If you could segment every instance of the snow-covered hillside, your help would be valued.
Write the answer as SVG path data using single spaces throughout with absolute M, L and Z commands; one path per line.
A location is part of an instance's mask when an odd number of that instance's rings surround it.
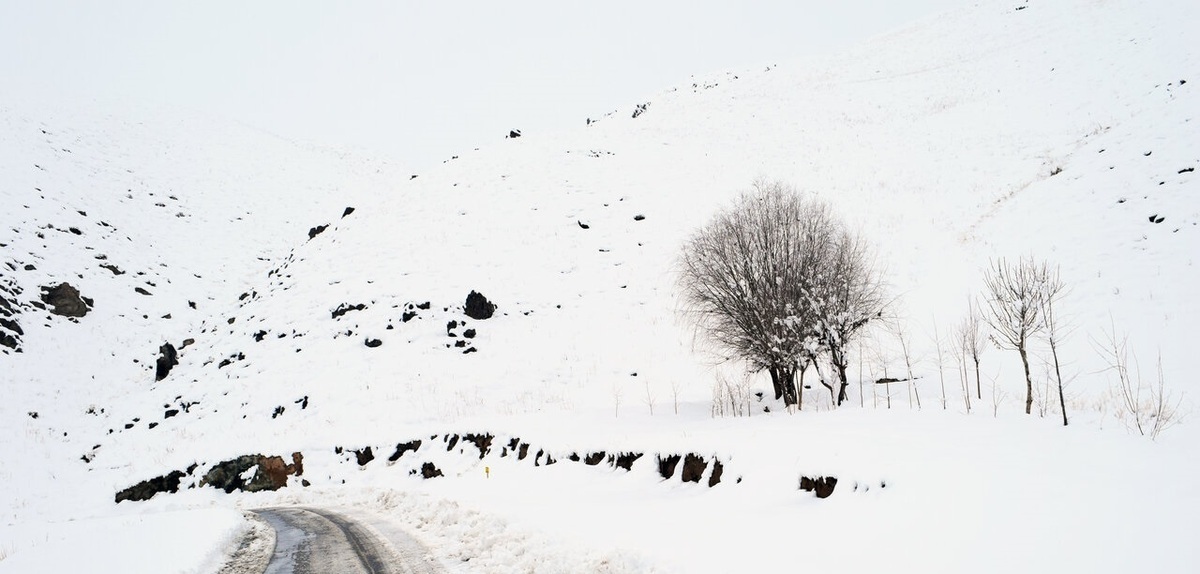
M 1129 436 L 1115 417 L 1108 366 L 1094 348 L 1111 326 L 1128 336 L 1148 382 L 1157 356 L 1175 396 L 1195 390 L 1188 362 L 1200 309 L 1191 291 L 1199 284 L 1200 53 L 1191 35 L 1200 13 L 1195 3 L 1079 2 L 991 2 L 928 19 L 833 57 L 720 74 L 657 93 L 571 131 L 494 140 L 415 178 L 386 165 L 290 145 L 267 136 L 178 115 L 112 116 L 0 101 L 3 280 L 22 330 L 19 353 L 1 347 L 7 401 L 0 403 L 1 489 L 0 552 L 37 556 L 37 535 L 64 520 L 197 505 L 225 507 L 296 501 L 364 507 L 419 533 L 468 571 L 737 571 L 792 571 L 801 563 L 848 572 L 881 567 L 942 571 L 985 570 L 1193 571 L 1200 563 L 1186 526 L 1200 506 L 1186 482 L 1200 431 L 1186 420 L 1155 443 Z M 679 316 L 672 265 L 687 236 L 758 177 L 783 180 L 822 198 L 875 245 L 896 300 L 892 312 L 910 339 L 923 409 L 911 406 L 907 389 L 869 384 L 906 368 L 891 330 L 880 327 L 855 352 L 851 403 L 835 410 L 819 384 L 805 391 L 806 411 L 791 416 L 753 398 L 751 418 L 711 419 L 711 392 L 719 374 L 737 380 L 742 365 L 724 363 Z M 952 358 L 943 362 L 950 413 L 943 413 L 934 332 L 946 336 L 963 315 L 990 259 L 1029 254 L 1058 265 L 1070 289 L 1061 309 L 1073 330 L 1060 352 L 1067 359 L 1070 429 L 1023 411 L 1023 382 L 1015 354 L 993 349 L 984 356 L 984 395 L 967 414 Z M 285 455 L 302 451 L 308 487 L 226 497 L 209 488 L 112 506 L 113 494 L 137 482 L 200 464 L 183 482 L 196 485 L 207 466 L 245 454 Z M 495 434 L 494 451 L 516 437 L 562 462 L 572 454 L 634 452 L 647 455 L 629 471 L 564 463 L 551 469 L 449 443 L 451 433 Z M 723 461 L 726 479 L 712 488 L 662 481 L 651 459 L 685 452 Z M 95 301 L 88 315 L 69 320 L 36 307 L 40 289 L 63 282 Z M 818 501 L 795 488 L 800 476 L 840 478 L 834 497 Z M 465 299 L 474 290 L 496 305 L 491 318 L 468 318 Z M 178 365 L 156 382 L 155 361 L 164 342 L 178 351 Z M 385 462 L 397 444 L 425 439 L 425 450 Z M 410 472 L 435 463 L 446 475 L 426 481 Z M 494 520 L 514 524 L 506 539 L 488 539 Z M 1044 351 L 1037 348 L 1034 373 L 1043 385 Z M 378 460 L 354 460 L 369 445 Z

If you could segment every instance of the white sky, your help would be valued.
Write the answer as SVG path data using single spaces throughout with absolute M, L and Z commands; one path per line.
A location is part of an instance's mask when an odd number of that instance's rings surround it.
M 751 67 L 834 50 L 959 4 L 966 0 L 726 1 L 469 1 L 243 2 L 0 0 L 0 90 L 166 103 L 234 119 L 291 139 L 368 150 L 416 170 L 502 136 L 512 127 L 528 132 L 579 124 L 700 74 Z

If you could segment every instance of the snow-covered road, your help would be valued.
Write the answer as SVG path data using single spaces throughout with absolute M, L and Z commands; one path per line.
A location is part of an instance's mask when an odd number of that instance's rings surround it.
M 446 572 L 423 546 L 415 540 L 409 539 L 390 544 L 366 526 L 335 512 L 310 508 L 272 508 L 253 511 L 268 522 L 276 533 L 276 545 L 265 574 L 315 574 L 333 572 L 375 574 L 395 573 L 414 574 L 436 574 Z

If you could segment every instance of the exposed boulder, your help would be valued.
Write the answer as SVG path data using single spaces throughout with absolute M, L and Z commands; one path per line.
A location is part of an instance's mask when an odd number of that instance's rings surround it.
M 694 482 L 698 483 L 708 465 L 703 458 L 689 452 L 684 458 L 684 464 L 681 473 L 681 480 L 684 482 Z
M 389 462 L 394 462 L 397 460 L 407 452 L 412 451 L 417 451 L 420 447 L 423 441 L 419 440 L 416 440 L 405 443 L 401 443 L 397 444 L 396 450 L 388 459 Z
M 300 476 L 297 471 L 302 472 L 302 454 L 293 453 L 293 464 L 286 464 L 280 456 L 245 455 L 214 465 L 206 474 L 201 482 L 202 486 L 207 485 L 224 490 L 227 494 L 236 490 L 251 492 L 266 490 L 277 490 L 287 485 L 287 476 L 292 475 Z M 255 468 L 254 474 L 248 481 L 242 478 L 251 468 Z
M 168 375 L 172 368 L 178 364 L 177 356 L 177 352 L 173 345 L 169 343 L 164 343 L 160 348 L 160 354 L 156 362 L 156 381 L 161 381 Z
M 186 474 L 181 471 L 173 471 L 165 475 L 146 480 L 116 493 L 114 502 L 119 503 L 126 500 L 133 501 L 147 501 L 159 492 L 177 493 L 181 480 Z
M 354 451 L 356 457 L 356 461 L 359 466 L 364 466 L 376 458 L 373 453 L 372 447 L 368 446 L 363 449 Z
M 343 218 L 351 214 L 355 211 L 355 207 L 346 207 L 343 212 L 342 217 Z
M 311 227 L 308 233 L 308 236 L 310 240 L 314 238 L 321 233 L 327 229 L 328 224 L 324 225 L 320 225 L 312 228 Z
M 681 458 L 679 454 L 675 454 L 664 457 L 660 454 L 657 458 L 660 476 L 665 479 L 669 479 L 674 473 L 675 469 Z
M 468 317 L 478 320 L 483 320 L 492 317 L 496 309 L 496 305 L 481 294 L 472 290 L 467 297 L 465 303 L 464 312 Z
M 827 498 L 832 494 L 838 481 L 837 477 L 818 477 L 814 478 L 803 476 L 800 479 L 799 489 L 805 491 L 814 492 L 818 498 Z
M 56 315 L 71 317 L 84 317 L 91 309 L 94 303 L 91 299 L 81 296 L 79 291 L 68 283 L 64 282 L 54 287 L 42 287 L 41 301 L 52 307 L 50 311 Z
M 444 476 L 441 470 L 436 467 L 433 463 L 425 462 L 422 466 L 420 471 L 423 478 L 427 479 Z

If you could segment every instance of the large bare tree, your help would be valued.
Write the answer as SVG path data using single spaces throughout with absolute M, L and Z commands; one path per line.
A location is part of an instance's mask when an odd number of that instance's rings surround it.
M 684 306 L 704 333 L 737 358 L 745 360 L 754 371 L 766 370 L 770 374 L 776 399 L 782 399 L 788 407 L 800 401 L 794 375 L 807 363 L 828 352 L 840 375 L 840 395 L 845 396 L 846 349 L 850 339 L 878 310 L 860 294 L 864 289 L 858 281 L 876 281 L 864 242 L 844 230 L 825 203 L 801 195 L 783 183 L 758 183 L 694 234 L 684 245 L 679 258 L 679 278 Z M 864 290 L 873 293 L 881 291 L 874 283 Z
M 1002 258 L 993 262 L 985 277 L 987 311 L 984 318 L 993 330 L 992 340 L 1001 349 L 1017 350 L 1022 360 L 1027 387 L 1026 414 L 1032 414 L 1033 390 L 1028 358 L 1028 340 L 1045 328 L 1043 309 L 1051 274 L 1047 263 L 1035 261 L 1032 257 L 1026 257 L 1013 264 Z

